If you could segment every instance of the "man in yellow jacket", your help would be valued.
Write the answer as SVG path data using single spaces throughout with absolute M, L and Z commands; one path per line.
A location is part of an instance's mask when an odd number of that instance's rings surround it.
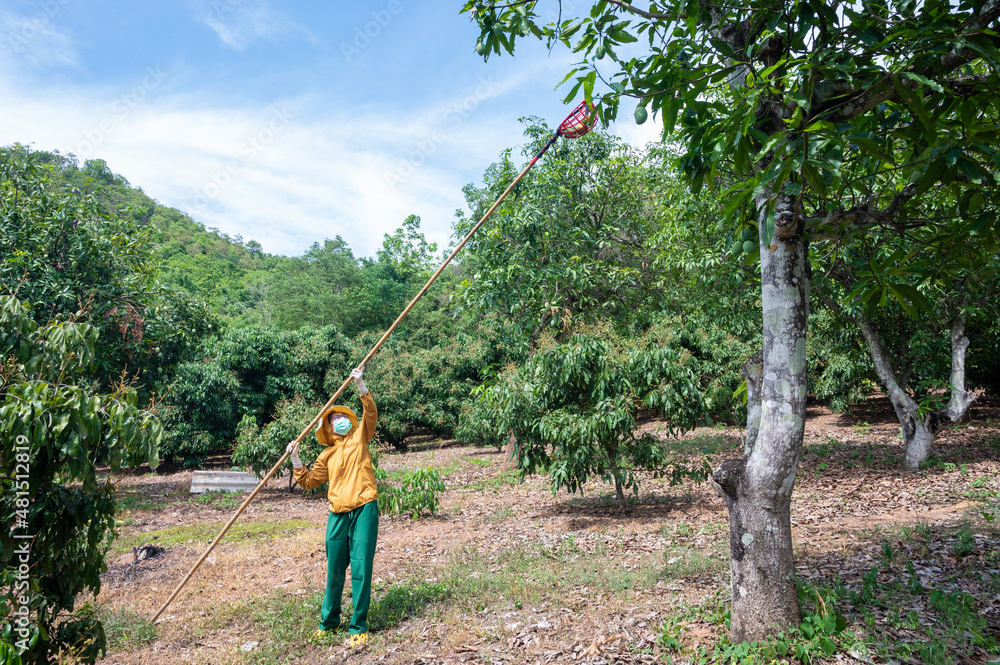
M 318 456 L 311 470 L 305 468 L 297 453 L 296 441 L 289 444 L 294 478 L 307 491 L 328 482 L 329 515 L 326 536 L 326 548 L 328 561 L 327 582 L 320 620 L 320 628 L 312 637 L 316 642 L 344 626 L 341 619 L 341 601 L 348 562 L 351 569 L 353 616 L 348 626 L 351 646 L 363 646 L 368 640 L 367 618 L 370 602 L 372 567 L 378 532 L 378 514 L 376 481 L 368 445 L 375 431 L 377 420 L 377 409 L 369 391 L 362 380 L 364 365 L 352 371 L 351 376 L 360 394 L 363 410 L 361 423 L 350 408 L 336 405 L 323 413 L 316 438 L 327 447 Z

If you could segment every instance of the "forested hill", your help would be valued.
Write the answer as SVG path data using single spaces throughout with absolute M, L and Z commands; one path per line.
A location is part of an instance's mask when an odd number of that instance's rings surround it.
M 113 172 L 103 159 L 86 160 L 81 165 L 74 157 L 52 152 L 36 152 L 35 158 L 49 167 L 52 178 L 66 188 L 94 195 L 108 211 L 130 220 L 151 230 L 151 240 L 160 259 L 160 279 L 164 284 L 175 287 L 203 301 L 224 318 L 252 317 L 253 308 L 260 306 L 260 285 L 269 273 L 289 259 L 265 253 L 258 242 L 228 235 L 206 227 L 182 211 L 162 205 L 147 195 L 140 187 L 132 186 L 126 178 Z

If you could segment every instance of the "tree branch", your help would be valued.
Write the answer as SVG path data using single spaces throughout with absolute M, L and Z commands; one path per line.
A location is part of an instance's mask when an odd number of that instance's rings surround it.
M 881 210 L 870 210 L 867 205 L 854 207 L 846 210 L 840 210 L 832 212 L 823 217 L 811 217 L 804 220 L 807 227 L 833 225 L 845 222 L 864 225 L 869 224 L 892 224 L 894 219 L 905 204 L 916 194 L 918 187 L 916 183 L 910 183 L 900 192 L 896 195 L 887 207 Z
M 510 8 L 522 5 L 537 1 L 535 0 L 517 0 L 519 1 L 512 2 L 508 4 L 498 5 L 489 5 L 490 8 L 494 10 Z M 477 8 L 481 8 L 481 5 L 477 5 Z
M 875 95 L 871 91 L 877 86 L 870 84 L 859 90 L 848 82 L 833 82 L 823 86 L 818 86 L 814 98 L 812 119 L 823 118 L 832 122 L 844 121 L 865 113 L 882 103 L 889 101 L 899 101 L 899 95 L 895 85 L 888 86 L 881 92 Z M 952 51 L 943 55 L 936 64 L 921 69 L 939 74 L 944 74 L 981 57 L 978 52 L 967 48 L 960 53 Z M 990 25 L 1000 17 L 1000 2 L 995 0 L 984 8 L 983 13 L 969 24 L 968 29 L 955 36 L 960 39 L 981 31 L 984 26 Z M 918 87 L 918 82 L 901 76 L 899 84 L 912 89 Z M 918 73 L 915 66 L 911 66 L 901 72 L 889 74 L 886 78 L 908 72 Z M 1000 47 L 1000 39 L 991 36 L 990 39 Z M 957 77 L 955 82 L 959 82 L 970 77 Z M 836 97 L 836 103 L 823 104 L 832 101 Z
M 868 344 L 871 357 L 877 374 L 884 387 L 897 415 L 899 421 L 902 425 L 918 411 L 918 405 L 900 386 L 883 345 L 881 336 L 876 327 L 861 314 L 855 315 L 847 314 L 847 317 L 855 321 Z

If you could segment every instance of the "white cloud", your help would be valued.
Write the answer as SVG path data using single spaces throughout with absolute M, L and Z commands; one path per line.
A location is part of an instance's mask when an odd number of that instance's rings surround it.
M 23 16 L 0 10 L 0 65 L 6 69 L 17 69 L 19 64 L 34 68 L 42 68 L 58 65 L 77 65 L 78 56 L 74 40 L 70 35 L 57 29 L 53 24 L 53 20 L 60 7 L 57 3 L 52 3 L 53 9 L 40 10 L 29 16 Z
M 75 153 L 82 158 L 98 158 L 163 204 L 182 210 L 209 227 L 260 242 L 267 252 L 300 255 L 314 242 L 341 235 L 359 256 L 373 256 L 385 234 L 394 231 L 410 213 L 421 215 L 423 232 L 442 248 L 449 244 L 455 209 L 464 207 L 463 184 L 480 181 L 484 169 L 506 148 L 519 144 L 523 135 L 515 113 L 545 113 L 520 96 L 523 81 L 549 75 L 564 63 L 546 59 L 533 67 L 513 67 L 509 76 L 487 73 L 481 79 L 452 87 L 452 94 L 430 105 L 377 108 L 342 104 L 319 93 L 276 101 L 266 107 L 238 106 L 205 90 L 176 93 L 175 82 L 188 80 L 184 71 L 141 69 L 122 88 L 26 85 L 0 69 L 0 97 L 5 100 L 4 123 L 0 124 L 0 146 L 16 141 L 33 144 L 36 149 Z M 658 136 L 652 120 L 640 127 L 625 121 L 618 128 L 625 138 L 639 145 Z M 554 128 L 560 118 L 549 119 Z
M 27 89 L 0 71 L 0 97 L 5 99 L 5 121 L 0 127 L 0 145 L 16 141 L 33 144 L 35 148 L 106 160 L 109 166 L 165 205 L 179 208 L 207 226 L 258 240 L 269 253 L 300 254 L 315 242 L 341 234 L 358 255 L 375 255 L 384 234 L 394 231 L 410 213 L 421 215 L 425 234 L 442 247 L 449 242 L 454 210 L 464 205 L 461 186 L 474 179 L 520 131 L 513 118 L 498 119 L 489 99 L 510 89 L 510 81 L 486 79 L 456 91 L 452 98 L 400 118 L 387 110 L 344 108 L 318 97 L 283 100 L 263 109 L 230 107 L 204 94 L 177 95 L 154 83 L 159 78 L 171 81 L 166 72 L 139 72 L 130 91 L 68 87 Z
M 240 51 L 258 39 L 275 41 L 280 38 L 297 37 L 305 38 L 314 43 L 315 39 L 309 30 L 282 14 L 272 9 L 261 0 L 202 0 L 196 7 L 196 17 L 210 27 L 227 47 Z
M 640 125 L 636 124 L 630 108 L 623 104 L 619 110 L 619 115 L 613 129 L 616 134 L 631 145 L 642 147 L 650 143 L 655 143 L 661 140 L 663 128 L 662 118 L 658 115 L 654 118 L 651 114 L 644 124 Z

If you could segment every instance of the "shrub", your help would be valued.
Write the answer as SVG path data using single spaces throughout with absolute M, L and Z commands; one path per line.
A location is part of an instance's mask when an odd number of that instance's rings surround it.
M 255 418 L 248 415 L 243 417 L 237 428 L 237 444 L 232 459 L 232 463 L 253 472 L 259 477 L 263 477 L 284 453 L 288 443 L 299 435 L 302 429 L 315 417 L 322 405 L 308 402 L 300 397 L 278 403 L 275 419 L 263 427 L 258 427 Z M 310 434 L 300 443 L 299 452 L 304 464 L 311 465 L 324 447 L 319 443 L 314 434 Z M 294 478 L 289 474 L 288 482 L 289 490 L 294 486 Z M 286 460 L 283 469 L 291 470 L 291 462 Z
M 614 485 L 619 505 L 626 506 L 624 490 L 638 491 L 637 470 L 649 470 L 670 476 L 674 482 L 687 475 L 705 478 L 705 468 L 690 469 L 673 460 L 668 447 L 650 434 L 637 435 L 639 407 L 667 416 L 670 431 L 691 429 L 706 415 L 706 405 L 698 383 L 697 364 L 686 350 L 650 344 L 639 347 L 625 344 L 605 329 L 597 329 L 574 335 L 562 343 L 542 343 L 540 350 L 519 368 L 507 368 L 492 386 L 481 392 L 480 399 L 494 410 L 484 412 L 478 431 L 497 441 L 512 433 L 516 440 L 518 464 L 523 473 L 548 472 L 554 492 L 564 486 L 570 493 L 580 491 L 588 479 L 594 476 Z
M 90 325 L 55 321 L 43 327 L 32 321 L 28 305 L 9 297 L 0 297 L 0 330 L 7 332 L 0 340 L 0 354 L 5 369 L 0 390 L 0 474 L 9 484 L 0 495 L 0 521 L 13 527 L 11 537 L 5 537 L 0 555 L 0 588 L 8 590 L 0 599 L 0 622 L 11 626 L 23 606 L 32 616 L 27 626 L 3 637 L 14 644 L 25 662 L 48 663 L 67 652 L 81 662 L 92 663 L 106 650 L 105 632 L 99 620 L 84 608 L 75 607 L 75 598 L 83 592 L 99 593 L 105 556 L 114 534 L 115 490 L 109 482 L 98 482 L 97 467 L 137 466 L 146 460 L 155 468 L 162 428 L 151 414 L 139 408 L 137 390 L 122 384 L 112 393 L 99 392 L 93 367 L 98 331 Z
M 387 482 L 386 473 L 380 468 L 375 469 L 376 478 L 378 485 L 378 495 L 379 511 L 384 514 L 399 514 L 410 513 L 415 520 L 425 510 L 432 514 L 436 513 L 439 506 L 439 494 L 445 490 L 445 486 L 439 477 L 437 470 L 431 467 L 420 469 L 404 474 L 398 487 Z

